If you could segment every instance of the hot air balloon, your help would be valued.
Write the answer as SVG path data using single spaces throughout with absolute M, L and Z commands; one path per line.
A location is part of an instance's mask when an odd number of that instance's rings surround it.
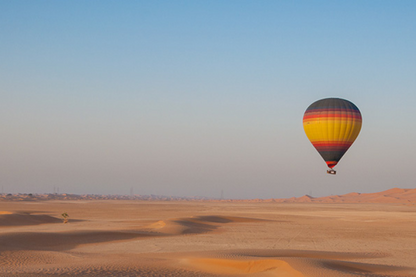
M 333 168 L 340 160 L 356 139 L 361 129 L 362 123 L 362 119 L 360 111 L 352 102 L 338 98 L 325 98 L 317 101 L 311 104 L 305 111 L 303 119 L 303 124 L 304 130 L 308 138 L 324 160 L 329 168 L 326 173 L 333 174 L 337 174 Z

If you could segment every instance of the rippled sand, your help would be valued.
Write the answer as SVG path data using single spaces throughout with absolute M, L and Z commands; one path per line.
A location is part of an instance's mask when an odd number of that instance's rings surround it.
M 195 202 L 107 201 L 40 201 L 36 202 L 0 202 L 0 276 L 224 276 L 416 276 L 416 207 L 397 204 L 246 203 Z M 69 223 L 63 224 L 60 216 L 64 211 L 70 215 Z

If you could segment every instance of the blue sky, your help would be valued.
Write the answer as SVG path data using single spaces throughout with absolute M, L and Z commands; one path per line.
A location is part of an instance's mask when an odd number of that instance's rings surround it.
M 0 127 L 0 179 L 4 192 L 51 192 L 54 186 L 60 188 L 60 192 L 128 194 L 132 186 L 136 194 L 219 197 L 222 189 L 228 198 L 279 198 L 310 194 L 317 196 L 353 192 L 373 192 L 395 187 L 414 187 L 416 136 L 414 117 L 416 102 L 416 3 L 411 1 L 95 1 L 0 1 Z M 336 176 L 327 176 L 325 163 L 307 139 L 302 126 L 303 113 L 310 104 L 319 99 L 333 96 L 348 99 L 360 108 L 363 118 L 363 128 L 357 140 L 338 165 Z

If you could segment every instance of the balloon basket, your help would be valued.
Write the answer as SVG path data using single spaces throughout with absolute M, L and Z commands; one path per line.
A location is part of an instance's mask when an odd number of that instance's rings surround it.
M 332 175 L 336 175 L 336 171 L 332 169 L 328 169 L 330 170 L 327 170 L 327 173 Z

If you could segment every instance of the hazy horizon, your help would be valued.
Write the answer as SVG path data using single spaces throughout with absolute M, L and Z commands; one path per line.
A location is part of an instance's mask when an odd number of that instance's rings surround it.
M 133 187 L 135 194 L 220 197 L 222 191 L 225 198 L 284 198 L 309 194 L 316 197 L 353 192 L 376 192 L 395 187 L 414 188 L 416 132 L 413 121 L 416 104 L 416 35 L 416 1 L 350 1 L 346 2 L 316 1 L 285 2 L 281 1 L 77 1 L 61 2 L 47 1 L 1 1 L 0 6 L 0 24 L 2 39 L 0 46 L 0 123 L 2 127 L 0 143 L 0 182 L 5 193 L 31 193 L 52 192 L 58 186 L 61 193 L 128 194 Z M 339 97 L 352 101 L 362 111 L 363 123 L 360 135 L 336 167 L 337 176 L 327 175 L 325 163 L 306 137 L 302 125 L 303 113 L 312 102 L 325 97 Z
M 277 200 L 277 203 L 308 203 L 310 202 L 305 200 L 305 196 L 312 200 L 313 203 L 385 203 L 407 203 L 414 200 L 414 188 L 392 188 L 382 191 L 377 191 L 364 193 L 356 192 L 351 192 L 340 195 L 325 195 L 317 197 L 312 195 L 307 194 L 297 197 L 283 197 L 279 198 L 275 197 L 263 198 L 226 198 L 222 192 L 217 196 L 209 197 L 197 195 L 189 195 L 137 194 L 131 191 L 128 193 L 115 193 L 111 194 L 89 193 L 84 194 L 82 193 L 74 193 L 60 192 L 59 188 L 55 187 L 53 192 L 28 193 L 22 192 L 12 194 L 10 193 L 0 193 L 0 195 L 6 195 L 6 199 L 13 201 L 16 198 L 9 198 L 10 195 L 22 197 L 23 196 L 30 197 L 22 199 L 51 200 L 60 200 L 64 199 L 68 200 L 79 199 L 85 199 L 81 197 L 94 197 L 86 199 L 103 199 L 99 197 L 111 197 L 110 200 L 131 200 L 154 201 L 164 201 L 163 198 L 171 198 L 168 200 L 175 200 L 182 201 L 179 199 L 196 200 L 194 201 L 205 200 L 209 201 L 213 200 L 238 201 L 265 200 L 266 202 L 271 199 Z M 55 198 L 43 198 L 54 194 Z M 31 198 L 33 197 L 41 197 L 39 198 Z M 408 193 L 410 189 L 412 192 Z M 99 198 L 93 198 L 96 196 Z

